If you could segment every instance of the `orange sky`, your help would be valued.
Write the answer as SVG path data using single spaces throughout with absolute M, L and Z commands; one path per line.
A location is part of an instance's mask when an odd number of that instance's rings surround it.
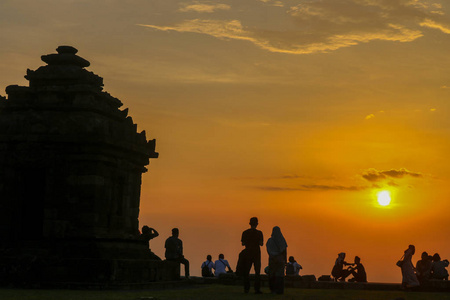
M 164 241 L 172 227 L 178 227 L 194 275 L 200 275 L 200 265 L 208 253 L 216 258 L 220 252 L 235 266 L 242 232 L 247 228 L 249 217 L 257 216 L 266 240 L 273 226 L 279 225 L 288 242 L 288 254 L 293 255 L 304 268 L 302 274 L 329 274 L 338 252 L 346 252 L 349 261 L 358 254 L 366 268 L 369 281 L 397 282 L 401 280 L 400 270 L 395 264 L 409 244 L 416 244 L 415 262 L 422 251 L 437 252 L 444 258 L 450 258 L 448 217 L 450 132 L 450 87 L 448 50 L 450 46 L 450 3 L 436 0 L 245 0 L 214 1 L 120 0 L 5 0 L 0 3 L 0 81 L 2 89 L 11 84 L 27 85 L 24 77 L 27 68 L 35 69 L 44 64 L 38 57 L 54 52 L 58 45 L 71 45 L 80 50 L 78 54 L 91 62 L 89 69 L 104 78 L 105 90 L 121 100 L 141 130 L 146 130 L 148 139 L 156 138 L 159 158 L 151 161 L 149 172 L 143 175 L 140 222 L 156 228 L 162 236 L 151 242 L 152 250 L 162 257 Z M 387 209 L 376 205 L 375 193 L 384 189 L 392 191 L 392 203 Z M 263 266 L 268 259 L 264 247 Z

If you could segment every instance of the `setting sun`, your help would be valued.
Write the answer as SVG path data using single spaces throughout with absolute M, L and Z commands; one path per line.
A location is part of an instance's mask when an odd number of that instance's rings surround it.
M 386 206 L 390 204 L 391 200 L 390 192 L 388 191 L 381 191 L 377 193 L 377 199 L 378 203 L 382 206 Z

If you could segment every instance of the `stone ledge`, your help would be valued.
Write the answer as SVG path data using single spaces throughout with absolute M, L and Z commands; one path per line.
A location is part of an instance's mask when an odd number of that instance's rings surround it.
M 370 290 L 399 291 L 404 290 L 400 283 L 387 283 L 369 282 L 365 283 L 357 282 L 345 282 L 321 281 L 309 280 L 312 278 L 309 274 L 306 281 L 301 276 L 295 277 L 285 277 L 285 287 L 289 288 L 312 289 L 338 289 L 361 290 Z M 442 281 L 432 280 L 417 288 L 417 291 L 432 292 L 450 292 L 450 281 Z M 219 284 L 232 285 L 242 285 L 242 279 L 234 274 L 222 274 L 219 279 L 211 278 L 213 279 L 201 278 L 204 283 L 210 283 L 207 281 L 214 280 Z M 265 274 L 261 276 L 261 285 L 264 287 L 268 287 L 268 278 Z M 250 280 L 254 281 L 254 275 L 250 274 Z

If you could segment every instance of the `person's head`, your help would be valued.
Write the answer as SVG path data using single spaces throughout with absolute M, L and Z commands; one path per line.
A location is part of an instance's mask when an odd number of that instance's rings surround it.
M 258 225 L 258 219 L 257 217 L 253 217 L 251 218 L 249 223 L 252 228 L 256 228 Z
M 432 258 L 433 261 L 440 261 L 441 259 L 439 254 L 437 253 L 435 253 Z
M 212 260 L 212 256 L 211 255 L 207 255 L 207 260 L 210 261 Z
M 354 264 L 359 264 L 361 260 L 360 257 L 356 256 L 355 257 L 354 262 L 356 263 Z
M 172 231 L 172 236 L 177 237 L 179 236 L 179 229 L 177 228 L 173 228 Z
M 422 260 L 424 260 L 428 259 L 429 256 L 427 252 L 422 252 L 421 257 Z
M 408 250 L 411 250 L 413 255 L 414 253 L 415 255 L 415 246 L 413 245 L 409 245 L 408 248 Z
M 150 233 L 150 228 L 148 226 L 144 225 L 141 230 L 142 234 L 145 234 Z
M 224 254 L 219 254 L 219 259 L 224 259 Z
M 345 259 L 346 254 L 343 252 L 342 252 L 338 254 L 338 258 L 339 257 L 343 259 Z
M 272 237 L 281 235 L 281 230 L 278 226 L 274 226 L 276 227 L 273 227 L 272 233 L 271 237 L 272 235 Z
M 288 261 L 292 263 L 296 261 L 295 260 L 293 256 L 290 256 L 288 260 Z

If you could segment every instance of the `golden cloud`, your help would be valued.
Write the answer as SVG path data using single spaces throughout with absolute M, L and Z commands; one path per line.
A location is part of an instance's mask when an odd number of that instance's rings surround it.
M 309 34 L 299 33 L 292 33 L 256 30 L 251 31 L 244 28 L 239 20 L 232 20 L 228 21 L 218 20 L 205 20 L 195 19 L 193 20 L 188 20 L 173 26 L 162 26 L 142 24 L 137 25 L 164 31 L 188 32 L 209 35 L 217 38 L 224 39 L 244 40 L 252 43 L 261 48 L 272 52 L 292 54 L 307 54 L 330 51 L 376 40 L 382 40 L 404 42 L 408 42 L 416 39 L 422 36 L 421 32 L 408 29 L 400 25 L 388 24 L 387 28 L 378 32 L 364 32 L 356 33 L 338 34 L 328 37 L 324 41 L 308 42 Z M 291 36 L 291 38 L 281 39 L 277 38 L 273 39 L 270 38 L 278 35 L 284 37 Z M 294 44 L 295 39 L 299 42 Z M 304 43 L 301 42 L 304 38 Z
M 432 20 L 428 19 L 420 23 L 420 26 L 436 29 L 437 29 L 443 32 L 443 33 L 450 34 L 450 27 L 448 27 L 444 25 L 438 23 Z
M 194 4 L 185 4 L 181 11 L 213 12 L 219 9 L 228 10 L 227 14 L 232 17 L 227 20 L 197 19 L 186 20 L 167 26 L 140 24 L 138 25 L 159 30 L 202 34 L 225 40 L 237 40 L 249 42 L 262 49 L 275 53 L 298 54 L 324 53 L 373 41 L 411 42 L 423 36 L 422 27 L 436 28 L 446 33 L 450 33 L 450 28 L 444 24 L 436 21 L 437 13 L 442 14 L 442 5 L 436 1 L 408 0 L 346 0 L 345 4 L 335 0 L 308 1 L 300 4 L 296 1 L 288 0 L 259 0 L 259 5 L 254 6 L 252 11 L 239 10 L 239 3 L 234 3 L 241 19 L 232 18 L 234 12 L 229 5 L 194 2 Z M 256 23 L 254 16 L 267 15 L 267 9 L 274 10 L 274 22 L 265 22 L 261 27 Z M 290 28 L 281 30 L 277 27 L 270 27 L 281 22 L 289 22 Z M 279 9 L 272 6 L 284 6 L 290 8 L 281 14 Z M 244 26 L 246 20 L 246 12 L 253 17 L 247 19 L 252 25 Z
M 189 12 L 208 13 L 212 13 L 218 10 L 230 10 L 232 6 L 225 4 L 212 4 L 200 3 L 196 2 L 192 4 L 183 4 L 181 8 L 178 10 L 181 12 Z

